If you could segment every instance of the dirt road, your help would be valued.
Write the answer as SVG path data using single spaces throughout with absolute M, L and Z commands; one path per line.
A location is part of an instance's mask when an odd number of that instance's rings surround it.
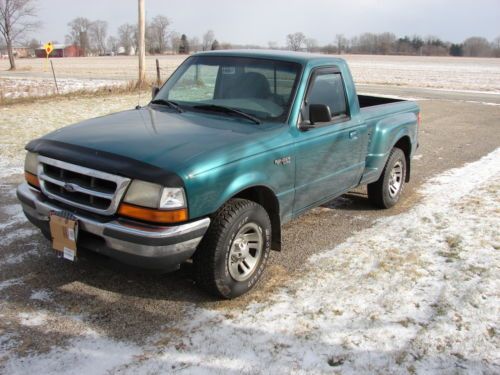
M 23 180 L 20 174 L 7 175 L 0 184 L 0 363 L 10 356 L 43 353 L 55 345 L 62 346 L 71 339 L 91 330 L 109 338 L 140 344 L 159 334 L 167 341 L 176 335 L 175 322 L 189 314 L 194 305 L 225 311 L 230 314 L 254 301 L 265 300 L 277 289 L 300 274 L 305 260 L 312 255 L 334 247 L 358 231 L 371 226 L 375 220 L 403 212 L 414 206 L 419 199 L 416 189 L 427 179 L 451 168 L 476 160 L 500 146 L 500 108 L 498 96 L 469 93 L 465 96 L 450 92 L 395 88 L 387 89 L 377 86 L 362 86 L 361 91 L 380 92 L 419 99 L 423 115 L 423 122 L 420 134 L 420 147 L 412 166 L 412 181 L 407 187 L 402 202 L 396 208 L 386 211 L 374 210 L 368 203 L 363 189 L 345 195 L 285 225 L 283 251 L 272 254 L 266 276 L 254 292 L 235 301 L 216 301 L 199 291 L 193 283 L 189 263 L 176 273 L 165 275 L 153 275 L 125 267 L 95 254 L 86 254 L 75 264 L 56 258 L 46 240 L 24 218 L 15 197 L 15 186 Z M 39 106 L 26 107 L 25 119 L 34 116 Z M 122 104 L 132 103 L 136 98 L 128 98 Z M 11 152 L 19 151 L 12 145 Z

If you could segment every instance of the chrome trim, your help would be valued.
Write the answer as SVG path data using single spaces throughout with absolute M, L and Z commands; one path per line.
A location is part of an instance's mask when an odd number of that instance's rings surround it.
M 174 255 L 181 251 L 196 249 L 203 236 L 168 245 L 148 245 L 135 243 L 105 235 L 105 229 L 109 229 L 123 233 L 142 237 L 145 239 L 174 239 L 183 235 L 203 229 L 207 229 L 210 224 L 210 218 L 204 218 L 196 221 L 174 226 L 159 226 L 144 224 L 128 220 L 114 220 L 107 222 L 99 222 L 78 213 L 73 214 L 77 219 L 81 230 L 94 234 L 104 239 L 107 246 L 114 250 L 134 255 L 138 255 L 144 257 L 162 257 L 170 255 Z M 27 184 L 23 182 L 17 189 L 18 194 L 27 200 L 32 202 L 35 208 L 33 208 L 21 201 L 24 211 L 33 217 L 43 221 L 48 221 L 50 212 L 62 209 L 52 203 L 43 200 L 43 196 L 39 191 L 32 188 Z
M 116 212 L 131 179 L 88 168 L 38 155 L 38 175 L 42 192 L 48 197 L 66 204 L 92 212 L 104 215 L 112 215 Z M 110 199 L 111 203 L 107 209 L 100 209 L 73 201 L 49 192 L 45 185 L 45 181 L 64 187 L 65 182 L 47 176 L 44 172 L 43 164 L 49 165 L 74 172 L 85 175 L 116 183 L 117 187 L 113 195 L 104 193 L 98 191 L 87 189 L 76 184 L 71 184 L 75 191 L 79 192 L 100 198 Z
M 111 194 L 103 193 L 98 191 L 92 190 L 82 187 L 75 183 L 71 183 L 72 188 L 73 187 L 74 191 L 101 198 L 112 200 L 115 194 Z M 51 183 L 60 186 L 64 188 L 68 184 L 63 181 L 55 179 L 49 176 L 44 173 L 39 173 L 38 175 L 39 179 L 50 182 Z

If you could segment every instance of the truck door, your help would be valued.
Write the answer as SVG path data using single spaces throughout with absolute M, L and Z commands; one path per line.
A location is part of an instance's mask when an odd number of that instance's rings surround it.
M 364 169 L 365 157 L 363 147 L 366 135 L 366 125 L 359 120 L 358 116 L 351 116 L 341 73 L 337 68 L 322 68 L 313 71 L 302 108 L 300 123 L 310 124 L 309 117 L 310 106 L 316 104 L 328 105 L 331 113 L 330 121 L 326 120 L 311 127 L 302 127 L 296 143 L 296 175 L 294 213 L 298 213 L 305 209 L 342 193 L 357 185 Z

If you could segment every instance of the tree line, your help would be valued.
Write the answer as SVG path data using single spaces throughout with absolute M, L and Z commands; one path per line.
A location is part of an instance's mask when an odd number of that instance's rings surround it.
M 454 43 L 446 42 L 435 36 L 429 36 L 425 38 L 418 36 L 408 36 L 398 37 L 393 33 L 388 32 L 380 33 L 364 33 L 349 39 L 342 34 L 335 35 L 334 41 L 326 45 L 320 46 L 315 39 L 307 37 L 303 32 L 295 32 L 286 36 L 286 48 L 295 51 L 321 52 L 331 54 L 353 53 L 354 54 L 377 54 L 384 55 L 388 54 L 411 55 L 434 56 L 458 56 L 481 57 L 500 57 L 500 36 L 490 42 L 486 38 L 480 37 L 472 37 L 468 38 L 461 43 Z M 271 48 L 277 45 L 276 43 L 268 42 Z
M 365 33 L 348 39 L 342 34 L 337 34 L 332 42 L 326 45 L 320 46 L 317 41 L 301 32 L 286 35 L 286 48 L 291 50 L 341 54 L 346 53 L 373 54 L 388 54 L 442 56 L 500 57 L 500 36 L 491 41 L 481 37 L 469 37 L 461 43 L 450 43 L 433 36 L 423 38 L 419 36 L 408 36 L 398 37 L 393 33 Z M 125 23 L 119 27 L 116 35 L 108 35 L 108 22 L 103 20 L 90 20 L 84 17 L 78 17 L 68 23 L 68 33 L 65 38 L 65 43 L 76 45 L 82 56 L 110 54 L 135 54 L 138 48 L 138 33 L 137 24 Z M 146 49 L 149 54 L 178 53 L 189 53 L 201 50 L 227 49 L 235 47 L 244 47 L 263 48 L 259 46 L 237 46 L 226 43 L 219 43 L 213 31 L 209 30 L 200 38 L 195 36 L 190 38 L 185 34 L 181 34 L 172 29 L 170 19 L 163 15 L 157 15 L 146 22 Z M 40 28 L 41 24 L 38 19 L 36 0 L 0 0 L 0 50 L 5 45 L 9 59 L 11 69 L 15 69 L 14 47 L 16 43 L 32 48 L 40 46 L 40 41 L 33 39 L 27 43 L 27 37 Z M 275 49 L 281 48 L 276 42 L 269 42 L 267 47 Z
M 108 22 L 101 20 L 91 20 L 79 16 L 68 23 L 69 30 L 64 42 L 77 46 L 83 56 L 92 55 L 117 54 L 135 54 L 138 48 L 138 29 L 137 24 L 126 23 L 119 26 L 116 35 L 108 35 Z M 222 47 L 217 40 L 213 31 L 209 30 L 203 35 L 201 40 L 197 37 L 188 38 L 186 34 L 181 34 L 171 29 L 171 21 L 165 15 L 157 15 L 146 22 L 145 44 L 147 53 L 152 54 L 176 53 L 187 54 L 194 51 L 218 49 Z

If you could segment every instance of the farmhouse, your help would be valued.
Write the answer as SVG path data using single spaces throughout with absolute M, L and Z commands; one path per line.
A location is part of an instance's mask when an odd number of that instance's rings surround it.
M 31 57 L 35 54 L 33 49 L 28 47 L 14 46 L 13 49 L 13 53 L 16 58 L 22 58 Z M 2 47 L 1 49 L 0 47 L 0 58 L 4 58 L 2 57 L 8 58 L 8 52 L 6 47 Z

